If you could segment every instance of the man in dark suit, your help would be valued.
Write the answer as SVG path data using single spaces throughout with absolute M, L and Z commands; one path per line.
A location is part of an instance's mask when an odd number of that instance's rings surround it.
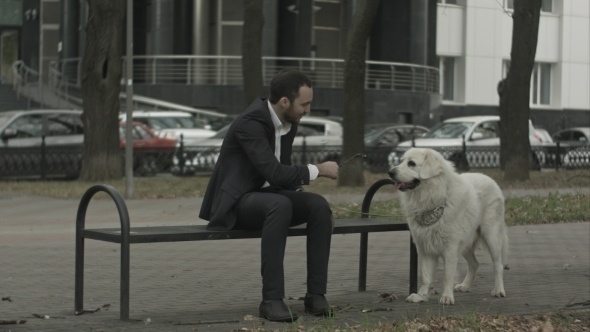
M 320 195 L 303 191 L 302 187 L 319 176 L 338 179 L 338 166 L 334 161 L 313 165 L 291 166 L 292 146 L 300 119 L 310 111 L 313 94 L 311 81 L 301 72 L 293 70 L 283 70 L 274 77 L 270 85 L 270 98 L 258 98 L 240 115 L 233 122 L 223 142 L 219 157 L 209 182 L 203 201 L 199 217 L 209 221 L 207 228 L 213 230 L 245 229 L 262 230 L 261 251 L 261 272 L 263 281 L 262 300 L 259 309 L 260 316 L 273 321 L 294 321 L 298 316 L 291 312 L 284 303 L 284 275 L 283 262 L 288 228 L 305 223 L 307 232 L 307 292 L 304 301 L 305 311 L 318 316 L 329 315 L 330 309 L 325 296 L 332 227 L 332 213 L 326 200 Z

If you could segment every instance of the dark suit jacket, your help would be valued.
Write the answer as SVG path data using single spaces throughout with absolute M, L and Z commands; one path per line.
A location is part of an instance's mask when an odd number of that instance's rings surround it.
M 233 207 L 244 194 L 261 188 L 266 180 L 272 186 L 277 186 L 293 190 L 309 183 L 309 171 L 307 165 L 297 166 L 291 166 L 292 145 L 297 129 L 297 125 L 293 125 L 289 133 L 281 137 L 281 158 L 280 163 L 275 156 L 275 130 L 268 107 L 267 99 L 260 98 L 254 101 L 246 110 L 234 120 L 223 142 L 218 160 L 210 179 L 202 204 L 199 217 L 210 222 L 206 229 L 215 230 L 229 230 L 235 225 L 236 215 Z

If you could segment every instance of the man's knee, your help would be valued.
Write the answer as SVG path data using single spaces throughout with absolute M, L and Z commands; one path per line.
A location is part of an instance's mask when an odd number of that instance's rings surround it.
M 311 213 L 318 213 L 322 214 L 331 215 L 332 214 L 330 206 L 328 202 L 324 197 L 320 195 L 316 195 L 309 203 Z

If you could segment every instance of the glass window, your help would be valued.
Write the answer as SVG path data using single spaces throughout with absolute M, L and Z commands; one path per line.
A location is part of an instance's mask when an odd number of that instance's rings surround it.
M 439 62 L 440 82 L 440 92 L 443 96 L 443 100 L 454 100 L 454 89 L 455 59 L 451 57 L 441 57 Z
M 12 118 L 13 114 L 1 114 L 0 112 L 0 127 L 10 120 Z
M 381 144 L 386 144 L 388 145 L 393 144 L 397 144 L 401 141 L 400 136 L 398 133 L 395 129 L 392 129 L 387 131 L 380 137 L 379 142 Z
M 514 0 L 504 0 L 504 8 L 507 9 L 514 9 Z
M 244 5 L 244 0 L 221 0 L 220 3 L 222 7 L 221 12 L 221 21 L 243 21 Z
M 498 137 L 497 128 L 497 124 L 494 120 L 494 122 L 486 122 L 482 123 L 476 127 L 473 133 L 478 133 L 482 134 L 482 137 L 478 139 L 487 139 L 494 138 Z
M 535 63 L 533 70 L 531 81 L 531 104 L 536 105 L 550 105 L 551 87 L 551 63 Z
M 340 3 L 335 3 L 314 1 L 314 8 L 313 12 L 314 14 L 315 26 L 327 27 L 340 28 Z
M 154 130 L 168 129 L 183 128 L 204 128 L 194 118 L 190 117 L 154 117 L 148 119 L 148 126 Z M 144 122 L 140 120 L 140 122 Z
M 83 134 L 83 126 L 80 115 L 72 114 L 49 114 L 47 120 L 47 124 L 48 136 L 77 135 Z
M 31 115 L 27 115 L 21 116 L 16 119 L 10 124 L 8 128 L 15 129 L 17 132 L 17 138 L 41 137 L 43 132 L 43 115 L 39 114 L 33 114 Z
M 533 72 L 531 76 L 530 99 L 530 103 L 533 105 L 551 105 L 551 63 L 534 63 Z M 502 73 L 502 77 L 505 78 L 508 74 L 510 64 L 510 60 L 503 60 Z
M 324 134 L 326 131 L 325 125 L 321 124 L 316 124 L 308 123 L 302 124 L 304 123 L 299 123 L 299 126 L 304 126 L 309 128 L 319 133 L 321 134 L 319 135 L 324 135 Z
M 564 131 L 554 135 L 553 138 L 556 141 L 569 141 L 571 136 L 571 131 Z
M 18 26 L 22 25 L 23 12 L 22 11 L 23 5 L 22 0 L 0 0 L 0 25 Z
M 471 122 L 442 122 L 433 127 L 424 137 L 427 138 L 460 138 L 462 134 L 463 134 L 475 123 Z
M 542 0 L 542 4 L 541 11 L 544 12 L 551 12 L 553 11 L 552 4 L 553 6 L 552 0 Z
M 586 137 L 582 132 L 578 131 L 573 131 L 572 134 L 572 140 L 580 142 L 587 142 L 587 138 Z
M 134 126 L 134 128 L 137 133 L 138 139 L 148 140 L 153 138 L 152 137 L 152 136 L 142 127 L 138 125 L 136 126 Z

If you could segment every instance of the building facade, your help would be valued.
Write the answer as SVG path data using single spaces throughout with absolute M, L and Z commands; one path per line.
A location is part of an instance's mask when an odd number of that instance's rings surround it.
M 437 41 L 436 50 L 439 62 L 443 114 L 445 118 L 465 115 L 498 114 L 499 97 L 496 88 L 499 81 L 505 77 L 509 66 L 511 49 L 513 0 L 438 0 L 437 17 Z M 530 104 L 533 123 L 544 127 L 551 133 L 565 127 L 590 125 L 590 0 L 542 0 L 542 6 L 535 62 L 531 83 Z
M 444 119 L 464 115 L 499 114 L 496 86 L 505 74 L 510 59 L 513 0 L 382 0 L 369 38 L 367 60 L 401 65 L 387 72 L 384 64 L 367 66 L 372 76 L 366 80 L 366 123 L 396 122 L 431 125 Z M 133 32 L 135 93 L 167 101 L 234 114 L 241 112 L 244 107 L 241 73 L 219 80 L 191 74 L 196 66 L 220 67 L 220 60 L 195 60 L 191 56 L 226 57 L 227 66 L 237 68 L 240 62 L 229 58 L 241 56 L 241 40 L 243 20 L 243 0 L 133 0 L 134 14 Z M 542 7 L 536 61 L 531 90 L 531 115 L 533 122 L 551 132 L 574 125 L 590 125 L 590 0 L 542 0 Z M 341 82 L 329 84 L 318 79 L 328 66 L 342 70 L 341 64 L 346 55 L 346 41 L 357 0 L 263 0 L 264 16 L 262 53 L 265 57 L 324 59 L 324 64 L 312 61 L 308 68 L 312 77 L 317 78 L 312 114 L 341 116 L 344 108 Z M 0 0 L 0 31 L 6 43 L 18 44 L 17 51 L 2 61 L 9 64 L 16 57 L 47 79 L 50 62 L 83 57 L 88 6 L 85 0 Z M 416 72 L 411 75 L 403 70 L 414 71 L 410 65 L 428 66 L 440 69 L 436 74 L 436 91 L 416 89 Z M 184 60 L 161 60 L 168 55 L 185 56 Z M 294 62 L 278 61 L 269 62 L 277 68 Z

